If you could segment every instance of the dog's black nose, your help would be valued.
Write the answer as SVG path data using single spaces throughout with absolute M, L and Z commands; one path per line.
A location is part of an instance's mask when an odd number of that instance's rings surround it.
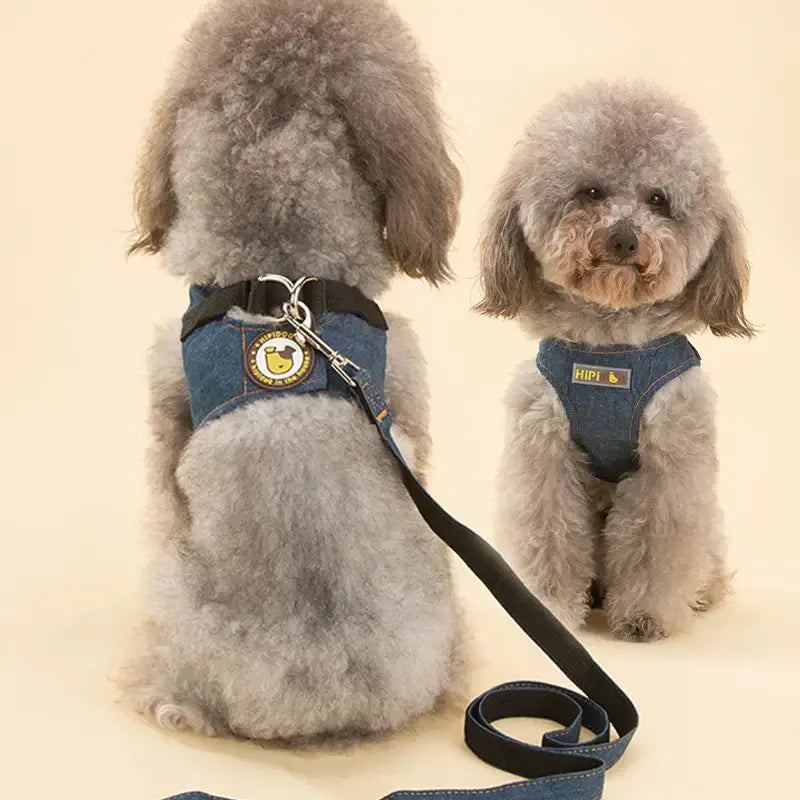
M 621 258 L 627 258 L 635 254 L 639 247 L 639 241 L 632 225 L 628 222 L 620 222 L 612 226 L 609 231 L 608 238 L 608 250 L 613 256 Z

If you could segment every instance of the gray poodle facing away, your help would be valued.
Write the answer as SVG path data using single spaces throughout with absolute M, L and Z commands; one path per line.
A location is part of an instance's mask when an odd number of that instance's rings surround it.
M 358 405 L 329 395 L 287 395 L 244 406 L 193 432 L 176 321 L 159 334 L 150 361 L 153 440 L 149 461 L 155 542 L 147 586 L 147 622 L 122 682 L 129 704 L 166 727 L 255 739 L 301 741 L 395 730 L 461 687 L 460 627 L 445 547 L 429 531 L 403 489 L 396 465 Z M 276 272 L 293 279 L 310 275 L 346 282 L 373 298 L 387 288 L 398 270 L 436 283 L 448 278 L 447 253 L 456 225 L 461 179 L 447 152 L 430 73 L 404 24 L 380 0 L 224 0 L 211 6 L 191 30 L 157 109 L 140 166 L 136 195 L 140 235 L 132 250 L 162 253 L 166 268 L 192 283 L 224 285 Z M 412 466 L 423 472 L 429 448 L 427 394 L 419 345 L 406 321 L 390 318 L 386 390 L 398 440 Z
M 672 333 L 688 334 L 708 327 L 719 336 L 750 336 L 754 332 L 742 311 L 749 273 L 738 215 L 727 189 L 716 148 L 695 114 L 658 89 L 638 82 L 594 83 L 556 100 L 535 119 L 516 148 L 495 193 L 482 242 L 482 279 L 485 295 L 478 309 L 488 314 L 517 318 L 530 335 L 589 345 L 641 345 Z M 573 441 L 564 408 L 553 388 L 533 362 L 521 365 L 508 394 L 509 420 L 499 483 L 500 533 L 528 585 L 568 624 L 580 625 L 589 610 L 592 585 L 601 586 L 612 631 L 623 638 L 651 641 L 683 628 L 695 610 L 704 610 L 726 595 L 728 580 L 716 493 L 717 463 L 714 422 L 714 394 L 703 372 L 695 366 L 657 391 L 644 413 L 638 444 L 639 468 L 615 483 L 598 480 L 588 469 L 586 455 Z

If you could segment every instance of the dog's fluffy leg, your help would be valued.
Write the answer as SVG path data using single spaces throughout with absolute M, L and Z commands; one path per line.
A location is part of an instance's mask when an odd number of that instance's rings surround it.
M 715 449 L 714 394 L 703 373 L 694 368 L 659 391 L 645 413 L 640 434 L 640 469 L 620 482 L 605 530 L 605 578 L 608 588 L 606 606 L 613 631 L 622 638 L 641 641 L 659 639 L 687 625 L 693 608 L 705 608 L 725 595 L 727 588 L 723 543 L 715 494 L 717 466 Z
M 499 538 L 528 587 L 566 624 L 574 628 L 582 622 L 589 610 L 589 592 L 595 573 L 596 520 L 587 491 L 590 476 L 582 453 L 571 439 L 567 417 L 555 392 L 533 363 L 521 367 L 512 383 L 507 399 L 509 412 L 505 451 L 499 476 Z
M 165 326 L 158 331 L 149 359 L 150 424 L 152 440 L 147 459 L 149 485 L 148 526 L 155 537 L 155 546 L 176 554 L 187 543 L 190 521 L 186 501 L 176 481 L 176 469 L 182 452 L 193 431 L 189 407 L 189 397 L 184 375 L 180 349 L 180 325 L 176 322 Z M 135 644 L 136 652 L 121 672 L 119 681 L 126 703 L 139 713 L 146 715 L 163 727 L 176 730 L 193 730 L 209 735 L 217 733 L 217 728 L 207 718 L 196 701 L 182 695 L 178 688 L 179 681 L 170 667 L 168 639 L 157 620 L 151 616 L 143 626 Z
M 393 415 L 393 436 L 410 468 L 423 481 L 427 469 L 431 446 L 429 427 L 430 414 L 425 361 L 418 338 L 410 323 L 406 318 L 392 314 L 386 314 L 389 331 L 387 342 L 387 368 L 385 382 L 385 394 Z
M 189 396 L 184 374 L 180 346 L 180 325 L 176 322 L 165 326 L 158 331 L 149 359 L 150 425 L 152 440 L 147 459 L 150 494 L 150 528 L 163 542 L 182 538 L 188 529 L 189 519 L 186 501 L 177 484 L 176 469 L 182 452 L 193 431 L 189 403 Z

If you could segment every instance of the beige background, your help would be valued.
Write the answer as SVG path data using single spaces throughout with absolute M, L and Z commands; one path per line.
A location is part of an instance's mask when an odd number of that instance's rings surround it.
M 0 322 L 3 570 L 0 585 L 1 784 L 8 796 L 153 800 L 193 786 L 247 800 L 282 798 L 372 800 L 396 788 L 495 785 L 510 777 L 481 764 L 462 746 L 459 713 L 428 718 L 395 739 L 342 754 L 284 752 L 159 732 L 115 706 L 111 676 L 135 617 L 137 580 L 143 563 L 144 356 L 154 323 L 183 311 L 184 288 L 146 259 L 124 260 L 132 168 L 141 131 L 181 33 L 200 7 L 199 0 L 72 1 L 2 0 L 0 15 L 2 284 Z M 800 225 L 800 179 L 795 144 L 798 138 L 798 4 L 793 0 L 738 4 L 725 0 L 559 0 L 553 3 L 528 0 L 397 0 L 441 76 L 441 96 L 467 182 L 462 225 L 453 257 L 459 280 L 440 293 L 405 281 L 384 304 L 413 316 L 424 339 L 434 397 L 434 492 L 449 509 L 482 532 L 491 532 L 493 478 L 501 450 L 502 394 L 513 366 L 535 348 L 512 324 L 481 320 L 467 310 L 476 296 L 474 244 L 488 193 L 527 117 L 557 91 L 591 76 L 649 76 L 681 94 L 703 114 L 719 143 L 748 226 L 754 272 L 749 312 L 766 331 L 752 344 L 701 337 L 698 343 L 720 395 L 721 496 L 727 515 L 739 593 L 685 636 L 650 647 L 613 642 L 600 628 L 581 634 L 598 659 L 632 693 L 644 722 L 628 758 L 609 775 L 608 798 L 727 798 L 787 796 L 800 742 L 798 671 L 800 549 L 797 398 L 800 352 L 796 346 L 800 277 L 795 241 Z M 561 680 L 472 579 L 458 573 L 475 638 L 473 692 L 503 680 L 522 677 Z M 537 726 L 513 721 L 508 729 L 533 734 Z

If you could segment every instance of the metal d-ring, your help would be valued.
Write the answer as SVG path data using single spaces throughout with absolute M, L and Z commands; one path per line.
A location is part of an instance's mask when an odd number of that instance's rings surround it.
M 300 308 L 301 302 L 299 298 L 302 290 L 307 283 L 313 282 L 318 280 L 315 276 L 305 276 L 295 282 L 291 291 L 289 301 L 289 305 L 296 318 L 300 319 Z M 311 313 L 306 306 L 306 311 L 309 315 Z
M 298 300 L 296 303 L 296 308 L 292 306 L 291 300 L 282 305 L 282 310 L 285 316 L 285 319 L 291 322 L 296 323 L 304 329 L 313 329 L 313 316 L 309 307 L 303 302 Z

